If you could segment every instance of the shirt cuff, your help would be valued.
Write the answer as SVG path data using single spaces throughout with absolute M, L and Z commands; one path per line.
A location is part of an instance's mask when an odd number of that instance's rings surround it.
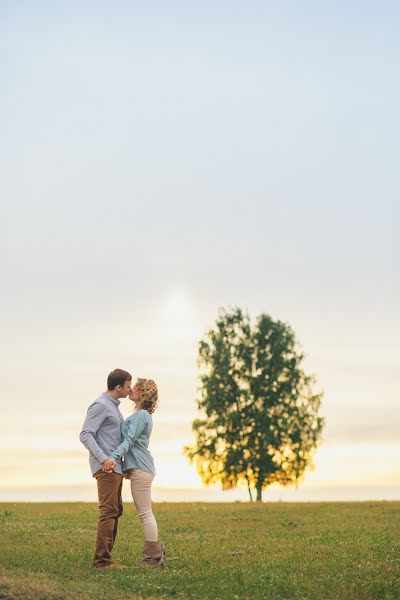
M 97 457 L 96 455 L 97 460 L 101 463 L 103 463 L 106 459 L 107 461 L 108 456 L 103 452 L 101 452 Z

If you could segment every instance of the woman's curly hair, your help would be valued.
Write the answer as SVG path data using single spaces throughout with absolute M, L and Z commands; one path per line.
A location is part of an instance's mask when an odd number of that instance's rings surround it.
M 139 385 L 140 396 L 142 401 L 142 409 L 147 410 L 150 414 L 154 413 L 157 407 L 158 403 L 158 391 L 156 383 L 152 380 L 148 379 L 144 379 L 138 378 L 137 382 Z

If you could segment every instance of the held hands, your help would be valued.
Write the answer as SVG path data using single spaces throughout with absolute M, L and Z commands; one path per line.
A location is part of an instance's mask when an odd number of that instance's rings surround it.
M 102 464 L 102 471 L 109 473 L 113 472 L 116 466 L 116 462 L 114 459 L 110 458 L 107 458 Z

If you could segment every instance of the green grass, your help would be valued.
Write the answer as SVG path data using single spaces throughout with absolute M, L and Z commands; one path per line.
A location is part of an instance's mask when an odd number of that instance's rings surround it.
M 115 560 L 129 566 L 129 570 L 97 572 L 91 566 L 97 516 L 97 505 L 81 503 L 61 504 L 0 504 L 0 599 L 80 600 L 91 599 L 124 600 L 142 598 L 246 599 L 396 599 L 400 599 L 400 502 L 365 502 L 361 503 L 267 503 L 260 505 L 240 503 L 226 504 L 154 504 L 154 511 L 159 524 L 160 538 L 166 542 L 169 561 L 164 569 L 148 569 L 138 566 L 143 542 L 142 531 L 132 505 L 126 503 L 113 556 Z

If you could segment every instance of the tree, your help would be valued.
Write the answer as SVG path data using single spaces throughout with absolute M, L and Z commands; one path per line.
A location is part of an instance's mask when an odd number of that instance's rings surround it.
M 197 404 L 204 417 L 194 420 L 192 426 L 197 438 L 195 446 L 185 446 L 184 452 L 191 462 L 195 462 L 199 473 L 206 484 L 221 482 L 223 490 L 233 488 L 242 481 L 246 483 L 252 501 L 252 489 L 257 489 L 257 501 L 262 501 L 262 490 L 276 482 L 282 485 L 297 484 L 304 474 L 307 467 L 312 467 L 312 458 L 319 442 L 324 422 L 318 415 L 322 394 L 314 392 L 315 377 L 305 373 L 301 366 L 304 356 L 298 346 L 291 326 L 262 313 L 253 326 L 247 313 L 236 307 L 231 310 L 221 309 L 214 328 L 209 330 L 199 344 L 198 365 L 200 369 L 200 397 Z

